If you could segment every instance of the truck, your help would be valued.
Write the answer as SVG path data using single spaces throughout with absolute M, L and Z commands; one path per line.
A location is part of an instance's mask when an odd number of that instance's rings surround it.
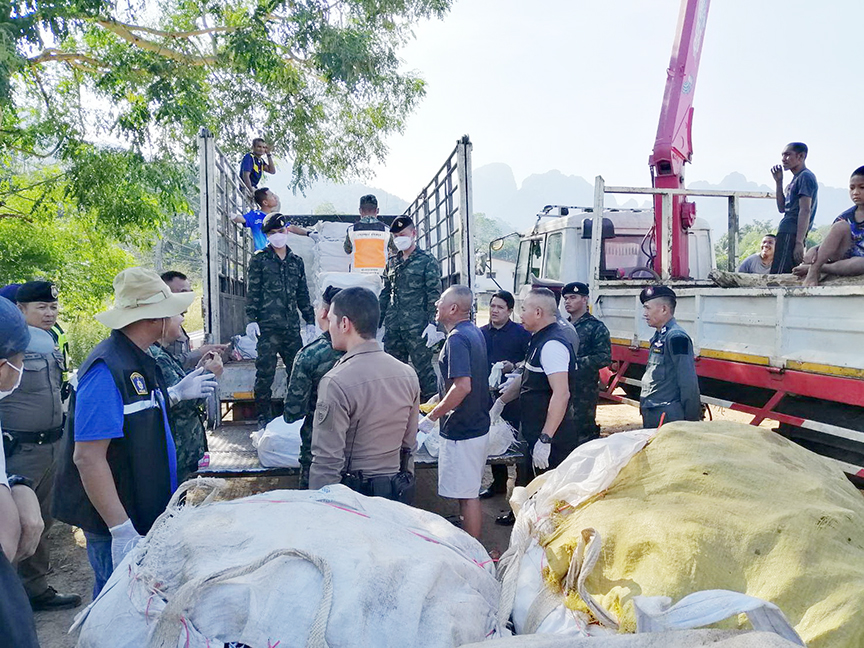
M 859 487 L 864 483 L 864 351 L 858 343 L 864 331 L 864 284 L 786 285 L 772 279 L 758 286 L 724 287 L 718 282 L 711 231 L 706 222 L 696 217 L 695 205 L 687 198 L 701 197 L 725 200 L 728 205 L 728 272 L 736 271 L 739 210 L 741 200 L 775 200 L 772 193 L 686 189 L 683 166 L 692 159 L 693 98 L 710 0 L 682 0 L 655 144 L 649 160 L 651 187 L 613 186 L 597 175 L 593 205 L 585 207 L 547 206 L 532 229 L 520 235 L 514 293 L 522 296 L 535 285 L 559 287 L 573 280 L 589 284 L 592 313 L 606 324 L 611 334 L 613 363 L 603 379 L 602 397 L 638 406 L 638 396 L 652 331 L 643 320 L 639 294 L 646 285 L 662 283 L 674 289 L 678 298 L 676 318 L 692 338 L 703 403 L 751 414 L 754 426 L 773 419 L 780 434 L 836 462 Z M 605 206 L 608 194 L 650 197 L 654 208 L 644 210 L 618 210 Z M 490 245 L 492 251 L 502 243 L 501 238 Z
M 200 131 L 198 139 L 199 165 L 199 220 L 202 256 L 202 306 L 205 343 L 228 343 L 246 330 L 245 306 L 247 286 L 246 274 L 253 251 L 252 237 L 233 218 L 253 209 L 252 197 L 241 184 L 234 165 L 218 147 L 214 136 L 205 128 Z M 432 253 L 440 262 L 443 288 L 458 283 L 474 287 L 473 203 L 471 173 L 473 145 L 466 134 L 456 144 L 439 169 L 425 185 L 403 214 L 412 218 L 418 230 L 418 246 Z M 252 359 L 228 362 L 220 381 L 218 400 L 208 407 L 208 424 L 214 429 L 230 411 L 234 421 L 254 418 L 253 391 L 255 368 Z M 334 234 L 328 249 L 335 265 L 328 269 L 347 267 L 348 257 L 341 248 L 347 226 L 359 219 L 359 213 L 341 215 L 315 215 L 289 214 L 292 222 L 305 227 L 325 227 Z M 289 247 L 305 259 L 310 295 L 314 301 L 325 286 L 319 284 L 324 271 L 314 269 L 322 256 L 321 249 L 313 246 L 309 238 L 289 235 Z M 280 361 L 273 387 L 273 398 L 280 401 L 286 393 L 287 375 Z M 388 225 L 397 215 L 379 217 Z

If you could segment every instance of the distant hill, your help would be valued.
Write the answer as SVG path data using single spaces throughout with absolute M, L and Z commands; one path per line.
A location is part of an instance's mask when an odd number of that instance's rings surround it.
M 288 176 L 277 169 L 277 173 L 265 181 L 280 197 L 282 208 L 285 213 L 304 214 L 311 214 L 322 211 L 330 213 L 349 214 L 357 214 L 359 207 L 359 198 L 366 194 L 374 194 L 378 201 L 379 210 L 382 215 L 398 215 L 403 213 L 409 204 L 406 200 L 380 189 L 360 183 L 337 184 L 327 181 L 316 183 L 306 190 L 305 194 L 293 194 L 285 188 L 288 184 Z

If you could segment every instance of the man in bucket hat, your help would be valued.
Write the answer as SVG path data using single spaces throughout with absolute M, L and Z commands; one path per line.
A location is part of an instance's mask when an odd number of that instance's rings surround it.
M 83 529 L 87 542 L 88 557 L 95 574 L 94 599 L 110 575 L 165 508 L 177 486 L 176 449 L 166 413 L 170 405 L 181 400 L 205 397 L 217 386 L 211 375 L 198 368 L 174 386 L 168 388 L 155 360 L 146 353 L 149 346 L 163 337 L 170 318 L 186 311 L 194 299 L 194 293 L 173 293 L 154 271 L 141 268 L 129 268 L 114 277 L 115 300 L 112 308 L 96 315 L 96 319 L 113 330 L 109 338 L 99 344 L 80 367 L 77 390 L 70 404 L 70 425 L 58 471 L 54 502 L 54 517 Z

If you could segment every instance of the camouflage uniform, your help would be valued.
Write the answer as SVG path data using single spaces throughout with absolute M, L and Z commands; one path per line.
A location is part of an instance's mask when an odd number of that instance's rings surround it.
M 207 450 L 207 442 L 204 425 L 204 399 L 180 401 L 171 407 L 168 413 L 169 423 L 176 447 L 178 484 L 189 479 L 197 469 L 199 461 Z M 186 376 L 186 372 L 178 360 L 158 344 L 149 346 L 148 354 L 153 357 L 161 370 L 167 386 L 175 385 Z
M 587 440 L 599 436 L 600 429 L 596 422 L 596 408 L 599 397 L 599 370 L 612 364 L 610 335 L 606 325 L 587 312 L 572 324 L 578 333 L 580 343 L 577 353 L 577 379 L 576 383 L 578 391 L 570 395 L 580 439 Z
M 298 309 L 308 325 L 314 323 L 314 314 L 308 291 L 303 260 L 288 249 L 283 261 L 269 245 L 253 256 L 248 269 L 248 284 L 246 314 L 249 321 L 258 323 L 260 331 L 257 347 L 256 372 L 254 391 L 259 423 L 272 418 L 271 403 L 272 385 L 275 375 L 277 354 L 281 356 L 288 374 L 296 354 L 302 345 L 299 329 Z
M 325 332 L 316 339 L 302 348 L 296 355 L 291 373 L 284 405 L 284 420 L 289 424 L 305 417 L 301 432 L 301 447 L 299 460 L 301 465 L 301 479 L 300 488 L 308 488 L 308 474 L 312 459 L 311 452 L 311 445 L 315 406 L 317 402 L 318 385 L 321 379 L 345 352 L 333 349 L 329 332 Z
M 434 323 L 436 311 L 435 304 L 441 293 L 441 274 L 438 261 L 429 252 L 416 248 L 405 260 L 401 252 L 390 257 L 379 299 L 381 314 L 380 322 L 386 329 L 383 341 L 384 349 L 387 353 L 406 363 L 410 361 L 417 373 L 421 389 L 421 397 L 425 400 L 437 393 L 437 380 L 432 364 L 433 350 L 427 347 L 422 332 L 430 323 Z

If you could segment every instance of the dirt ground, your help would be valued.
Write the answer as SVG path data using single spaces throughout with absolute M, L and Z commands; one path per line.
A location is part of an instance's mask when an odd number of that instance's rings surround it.
M 60 522 L 54 524 L 49 536 L 51 544 L 52 572 L 48 580 L 58 591 L 79 593 L 85 601 L 82 607 L 75 610 L 36 613 L 36 624 L 41 646 L 45 648 L 70 648 L 76 645 L 77 634 L 67 634 L 74 618 L 92 600 L 92 574 L 87 560 L 84 539 L 80 531 Z M 506 496 L 502 495 L 483 501 L 483 545 L 491 552 L 503 552 L 509 544 L 510 528 L 496 525 L 493 519 L 508 509 Z M 642 427 L 637 409 L 625 404 L 600 403 L 597 418 L 604 435 Z M 459 506 L 453 501 L 439 498 L 436 493 L 437 470 L 432 469 L 418 471 L 417 506 L 447 516 L 456 515 Z M 293 487 L 294 478 L 233 479 L 232 496 L 239 497 L 268 490 Z M 750 419 L 745 415 L 729 410 L 710 408 L 715 419 L 747 423 Z M 491 482 L 491 474 L 487 468 L 486 483 Z M 774 423 L 767 421 L 762 426 L 773 427 Z M 511 467 L 511 488 L 514 474 Z

